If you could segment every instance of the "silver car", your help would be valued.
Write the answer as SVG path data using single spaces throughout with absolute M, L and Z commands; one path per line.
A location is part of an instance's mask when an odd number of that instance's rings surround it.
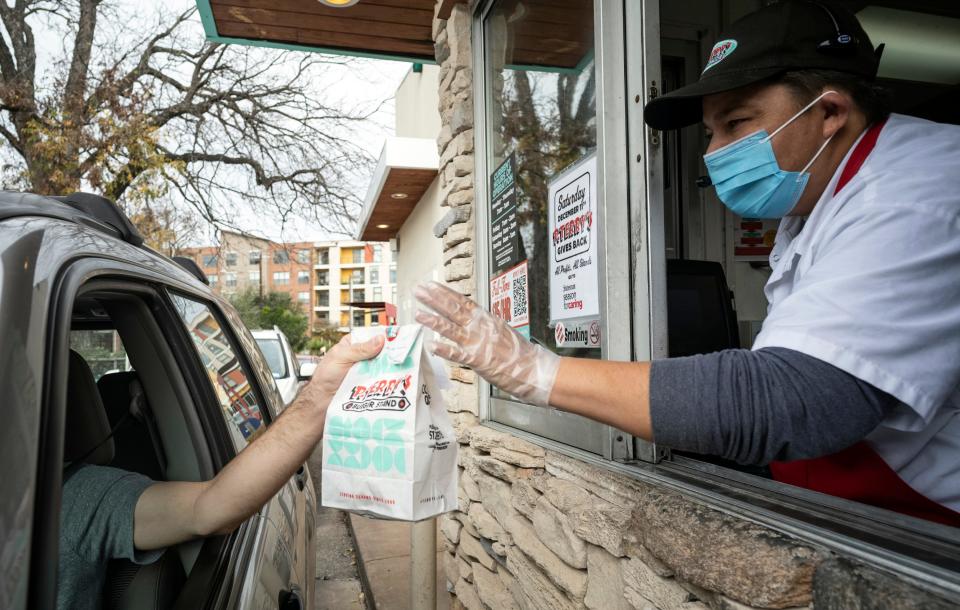
M 115 448 L 112 454 L 96 450 L 97 462 L 142 473 L 156 480 L 207 481 L 269 426 L 284 405 L 266 361 L 232 307 L 207 287 L 201 270 L 189 261 L 176 262 L 144 247 L 140 236 L 112 202 L 92 195 L 76 194 L 60 198 L 0 192 L 0 391 L 4 424 L 0 429 L 0 451 L 5 467 L 0 489 L 0 609 L 53 608 L 56 604 L 60 499 L 65 447 L 100 447 L 105 439 L 76 423 L 107 414 Z M 309 472 L 305 465 L 260 511 L 231 534 L 196 541 L 169 548 L 159 562 L 145 567 L 118 560 L 111 564 L 103 597 L 111 608 L 304 608 L 313 604 L 316 498 Z M 86 375 L 68 374 L 68 364 L 84 359 Z

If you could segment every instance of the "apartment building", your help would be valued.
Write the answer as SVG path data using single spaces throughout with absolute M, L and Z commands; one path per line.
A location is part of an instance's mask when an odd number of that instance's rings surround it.
M 347 331 L 354 327 L 390 324 L 396 320 L 396 263 L 391 249 L 386 242 L 350 241 L 318 242 L 314 247 L 314 314 L 311 328 L 322 326 L 333 326 L 342 331 Z
M 279 243 L 224 230 L 220 245 L 184 249 L 180 254 L 195 259 L 207 276 L 213 289 L 227 297 L 250 290 L 263 294 L 274 292 L 288 293 L 293 301 L 300 304 L 304 312 L 313 317 L 313 292 L 311 288 L 311 272 L 313 268 L 313 242 Z

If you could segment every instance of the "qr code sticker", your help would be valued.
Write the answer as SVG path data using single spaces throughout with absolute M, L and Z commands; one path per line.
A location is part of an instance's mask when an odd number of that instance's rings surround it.
M 527 276 L 524 274 L 514 278 L 512 282 L 513 293 L 512 297 L 513 303 L 513 319 L 522 318 L 526 315 L 528 310 L 527 299 Z

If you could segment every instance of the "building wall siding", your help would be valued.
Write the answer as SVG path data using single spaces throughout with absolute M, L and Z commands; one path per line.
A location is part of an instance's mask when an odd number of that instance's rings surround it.
M 441 542 L 445 551 L 439 564 L 454 594 L 453 607 L 474 610 L 609 609 L 660 610 L 748 610 L 752 608 L 874 608 L 901 607 L 948 608 L 948 604 L 907 583 L 751 521 L 722 512 L 666 488 L 640 482 L 543 448 L 479 424 L 476 376 L 466 368 L 450 366 L 453 388 L 445 395 L 460 445 L 459 510 L 440 517 Z M 439 71 L 441 129 L 438 138 L 441 205 L 447 210 L 433 233 L 442 241 L 445 279 L 448 285 L 471 297 L 475 292 L 475 241 L 474 194 L 473 70 L 470 45 L 471 19 L 467 3 L 456 4 L 448 20 L 435 19 L 433 30 Z

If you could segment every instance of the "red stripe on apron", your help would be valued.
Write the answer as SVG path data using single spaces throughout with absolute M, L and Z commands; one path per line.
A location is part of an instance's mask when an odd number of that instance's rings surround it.
M 770 466 L 774 479 L 780 482 L 879 507 L 916 517 L 960 528 L 960 514 L 927 498 L 908 485 L 880 456 L 867 442 L 862 441 L 835 454 L 812 459 L 787 462 L 774 462 Z M 842 172 L 835 191 L 835 195 L 855 176 L 874 147 L 886 120 L 870 127 L 857 145 Z

